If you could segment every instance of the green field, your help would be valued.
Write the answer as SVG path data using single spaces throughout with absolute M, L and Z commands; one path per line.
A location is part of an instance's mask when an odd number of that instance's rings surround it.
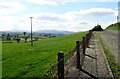
M 50 68 L 53 65 L 57 62 L 57 55 L 59 51 L 63 51 L 65 55 L 66 54 L 72 50 L 75 46 L 76 42 L 74 41 L 78 40 L 82 40 L 82 37 L 86 35 L 87 32 L 81 32 L 83 33 L 79 33 L 68 35 L 52 38 L 42 40 L 34 42 L 34 47 L 30 46 L 30 43 L 15 43 L 17 42 L 11 43 L 3 43 L 2 46 L 2 76 L 5 77 L 42 77 Z
M 120 30 L 120 22 L 118 23 L 112 24 L 107 27 L 106 30 Z

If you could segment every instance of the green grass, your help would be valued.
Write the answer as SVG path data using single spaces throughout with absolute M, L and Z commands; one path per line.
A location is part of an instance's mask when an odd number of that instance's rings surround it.
M 120 22 L 118 23 L 112 24 L 107 27 L 106 30 L 120 30 Z
M 50 68 L 53 65 L 57 62 L 57 55 L 59 51 L 63 51 L 65 55 L 72 50 L 75 46 L 75 41 L 78 40 L 82 40 L 82 37 L 88 32 L 81 32 L 83 33 L 79 33 L 68 35 L 62 36 L 54 38 L 46 39 L 34 42 L 34 47 L 30 46 L 30 43 L 15 43 L 17 42 L 11 43 L 3 43 L 2 46 L 2 76 L 5 77 L 42 77 Z
M 109 64 L 113 74 L 115 78 L 116 79 L 120 79 L 120 68 L 116 62 L 115 63 L 115 58 L 114 57 L 111 53 L 105 46 L 102 39 L 99 34 L 98 32 L 98 37 L 102 46 L 103 50 L 105 54 Z

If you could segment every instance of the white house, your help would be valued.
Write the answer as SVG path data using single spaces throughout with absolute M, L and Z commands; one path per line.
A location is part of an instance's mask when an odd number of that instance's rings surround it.
M 120 22 L 120 0 L 118 3 L 118 11 L 117 22 Z

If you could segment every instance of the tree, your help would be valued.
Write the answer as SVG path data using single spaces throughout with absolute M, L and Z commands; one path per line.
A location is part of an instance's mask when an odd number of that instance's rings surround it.
M 25 42 L 27 42 L 27 37 L 25 36 L 26 34 L 26 32 L 23 32 L 24 36 Z
M 7 40 L 10 40 L 10 34 L 7 34 Z
M 18 44 L 20 42 L 20 38 L 18 38 L 16 40 Z
M 17 43 L 21 42 L 20 41 L 19 35 L 17 33 L 16 38 Z
M 102 30 L 101 25 L 98 25 L 96 26 L 91 30 L 96 31 L 103 31 L 103 28 Z
M 23 32 L 24 36 L 26 35 L 26 32 Z

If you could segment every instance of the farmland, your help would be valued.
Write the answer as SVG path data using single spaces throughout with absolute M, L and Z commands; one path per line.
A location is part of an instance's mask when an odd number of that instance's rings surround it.
M 57 62 L 57 55 L 59 51 L 63 51 L 65 55 L 66 54 L 72 50 L 75 46 L 75 41 L 77 40 L 81 40 L 82 38 L 88 32 L 81 32 L 79 33 L 66 35 L 53 38 L 50 38 L 37 41 L 34 42 L 34 46 L 30 46 L 30 43 L 15 43 L 17 42 L 9 43 L 3 43 L 2 46 L 2 76 L 5 77 L 42 77 L 50 68 L 53 65 Z

